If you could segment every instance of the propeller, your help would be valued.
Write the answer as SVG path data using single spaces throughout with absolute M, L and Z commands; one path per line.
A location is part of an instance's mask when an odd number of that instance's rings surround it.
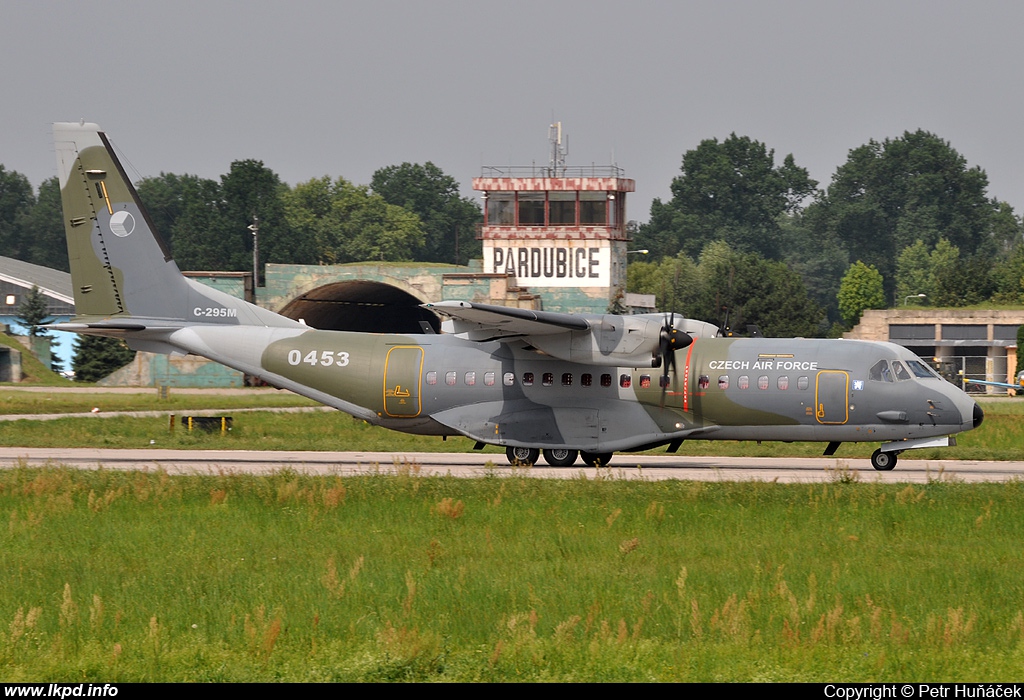
M 689 334 L 674 328 L 674 311 L 667 318 L 660 332 L 658 356 L 663 372 L 660 383 L 661 387 L 661 397 L 660 406 L 664 409 L 666 393 L 669 382 L 669 374 L 671 369 L 672 375 L 673 390 L 676 391 L 675 379 L 677 374 L 676 367 L 675 352 L 680 349 L 685 348 L 693 342 L 693 338 Z

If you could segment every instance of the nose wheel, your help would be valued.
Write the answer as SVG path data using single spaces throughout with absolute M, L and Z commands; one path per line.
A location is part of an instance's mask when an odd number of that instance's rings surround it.
M 874 469 L 881 471 L 890 471 L 896 466 L 898 459 L 897 457 L 898 453 L 894 451 L 883 452 L 881 449 L 876 449 L 871 457 L 871 463 Z

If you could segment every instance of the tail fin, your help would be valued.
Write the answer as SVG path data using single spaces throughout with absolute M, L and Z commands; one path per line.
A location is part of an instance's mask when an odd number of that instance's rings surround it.
M 67 241 L 76 309 L 76 323 L 87 323 L 91 329 L 110 328 L 135 329 L 158 326 L 179 327 L 192 324 L 294 326 L 298 323 L 183 277 L 164 242 L 157 232 L 104 134 L 95 123 L 55 123 L 54 132 Z

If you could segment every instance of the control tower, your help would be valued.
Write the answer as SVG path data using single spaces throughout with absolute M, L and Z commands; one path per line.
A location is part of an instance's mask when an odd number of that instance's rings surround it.
M 635 191 L 635 181 L 623 178 L 623 170 L 616 166 L 567 166 L 560 122 L 550 127 L 551 157 L 548 167 L 534 166 L 483 167 L 482 176 L 473 180 L 473 188 L 482 192 L 485 200 L 483 224 L 481 230 L 484 272 L 513 275 L 518 285 L 542 296 L 546 310 L 580 313 L 604 313 L 617 293 L 625 287 L 626 253 L 629 240 L 625 223 L 626 193 Z

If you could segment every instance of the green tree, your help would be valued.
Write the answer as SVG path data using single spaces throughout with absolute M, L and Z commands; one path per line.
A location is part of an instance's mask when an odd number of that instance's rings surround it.
M 157 226 L 170 226 L 169 235 L 172 253 L 180 269 L 187 270 L 251 270 L 251 258 L 248 265 L 243 265 L 244 254 L 239 236 L 227 236 L 221 213 L 222 206 L 220 188 L 217 181 L 186 175 L 177 182 L 179 203 L 173 205 L 169 199 L 159 215 L 163 222 Z
M 650 221 L 640 228 L 636 243 L 658 255 L 674 255 L 681 251 L 696 257 L 710 241 L 723 240 L 739 252 L 755 252 L 767 258 L 779 258 L 779 218 L 784 212 L 796 210 L 804 200 L 815 193 L 817 184 L 803 168 L 797 167 L 791 155 L 785 157 L 782 165 L 777 167 L 774 162 L 774 152 L 758 141 L 732 134 L 723 141 L 708 139 L 683 155 L 682 172 L 671 184 L 673 198 L 664 204 L 659 198 L 652 203 Z
M 5 256 L 27 261 L 29 242 L 21 225 L 23 218 L 35 203 L 32 187 L 25 176 L 14 171 L 8 171 L 0 164 L 0 251 Z
M 707 245 L 699 258 L 700 295 L 694 307 L 693 317 L 723 326 L 728 322 L 729 327 L 742 331 L 748 323 L 757 325 L 765 336 L 776 337 L 811 336 L 820 335 L 824 312 L 809 296 L 800 277 L 783 263 L 767 260 L 760 255 L 735 251 L 722 241 Z
M 414 254 L 416 260 L 462 264 L 481 253 L 481 243 L 476 238 L 476 225 L 483 218 L 480 209 L 474 201 L 459 195 L 458 182 L 429 161 L 424 164 L 403 163 L 379 169 L 372 176 L 370 189 L 390 204 L 403 207 L 419 216 L 425 233 L 424 245 Z
M 66 272 L 70 270 L 67 253 L 62 211 L 61 195 L 57 177 L 46 179 L 41 185 L 33 205 L 22 213 L 18 222 L 23 243 L 21 248 L 22 260 Z
M 994 288 L 993 301 L 997 303 L 1010 304 L 1017 304 L 1024 303 L 1024 245 L 1018 245 L 1010 255 L 998 259 L 993 267 L 991 276 Z M 1024 357 L 1024 352 L 1019 352 L 1020 357 Z
M 74 351 L 72 363 L 76 381 L 93 382 L 100 380 L 133 360 L 136 352 L 130 350 L 120 339 L 95 336 L 81 335 L 76 338 L 73 347 Z
M 876 268 L 859 260 L 848 269 L 841 282 L 838 294 L 838 304 L 841 315 L 848 328 L 852 328 L 859 320 L 864 310 L 869 309 L 882 309 L 887 307 L 882 276 Z
M 924 294 L 926 303 L 934 303 L 935 297 L 931 255 L 928 248 L 919 238 L 914 244 L 904 248 L 897 259 L 896 272 L 896 300 L 900 302 L 910 296 Z
M 17 319 L 27 330 L 30 337 L 49 337 L 48 333 L 39 327 L 51 318 L 48 312 L 48 304 L 46 296 L 41 292 L 37 286 L 33 285 L 27 293 L 18 308 Z
M 685 254 L 681 253 L 673 257 L 665 257 L 659 262 L 638 261 L 629 263 L 627 270 L 627 289 L 634 293 L 655 295 L 655 307 L 662 311 L 686 315 L 694 314 L 701 292 L 701 281 L 696 264 Z
M 783 260 L 791 270 L 799 274 L 811 298 L 825 310 L 830 322 L 835 324 L 840 318 L 837 303 L 838 288 L 843 275 L 849 266 L 849 259 L 845 247 L 835 234 L 816 225 L 813 207 L 802 211 L 789 212 L 778 219 L 781 233 L 781 247 L 783 251 Z
M 942 237 L 969 254 L 990 254 L 994 250 L 996 230 L 1005 238 L 1006 209 L 986 198 L 987 176 L 979 167 L 969 168 L 965 160 L 949 143 L 930 133 L 919 130 L 881 142 L 873 141 L 851 150 L 846 162 L 838 168 L 825 197 L 807 209 L 819 237 L 835 236 L 847 250 L 849 257 L 875 267 L 883 276 L 886 298 L 892 299 L 895 291 L 897 258 L 899 253 L 919 240 L 932 249 Z M 1002 209 L 1002 218 L 995 216 Z
M 191 256 L 191 251 L 186 251 L 187 245 L 180 245 L 174 239 L 174 233 L 179 221 L 183 219 L 188 208 L 195 203 L 197 197 L 205 196 L 208 200 L 203 202 L 214 209 L 220 206 L 220 196 L 218 183 L 210 180 L 201 180 L 198 176 L 186 174 L 182 175 L 162 172 L 159 176 L 145 178 L 136 183 L 136 189 L 140 199 L 149 213 L 155 232 L 167 242 L 176 258 Z M 185 269 L 199 269 L 191 266 Z
M 423 245 L 425 234 L 418 216 L 403 207 L 388 204 L 381 196 L 370 193 L 367 187 L 354 185 L 343 178 L 332 181 L 326 176 L 297 185 L 285 195 L 285 209 L 288 225 L 297 237 L 314 241 L 314 252 L 318 261 L 327 264 L 368 261 L 394 261 L 411 260 L 416 250 Z
M 252 269 L 253 236 L 249 228 L 255 215 L 259 220 L 259 244 L 260 270 L 267 261 L 306 264 L 316 262 L 312 240 L 294 234 L 289 227 L 285 211 L 285 200 L 288 190 L 277 175 L 260 161 L 251 159 L 232 162 L 229 173 L 221 176 L 221 199 L 220 234 L 232 242 L 231 250 L 235 258 L 233 269 L 243 270 Z

